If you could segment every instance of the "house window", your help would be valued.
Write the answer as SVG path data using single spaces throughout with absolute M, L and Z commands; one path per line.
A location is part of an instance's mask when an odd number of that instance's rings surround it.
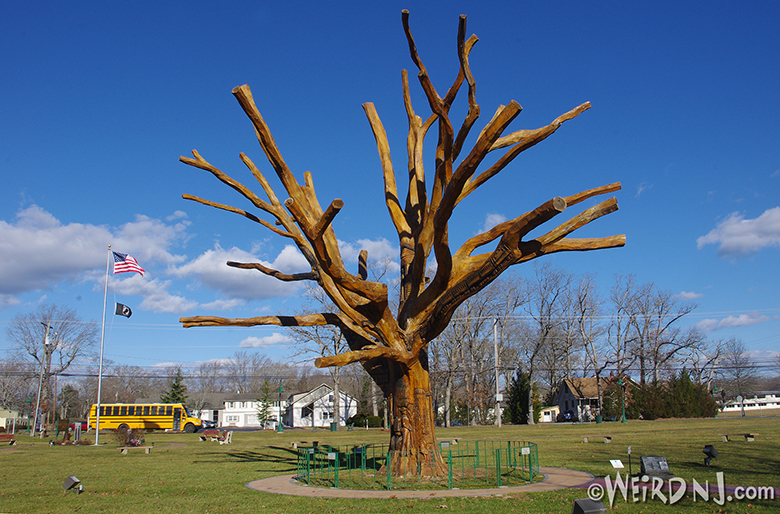
M 329 401 L 331 403 L 335 402 L 334 401 L 334 395 L 332 394 L 330 395 L 329 396 L 328 402 Z
M 225 416 L 225 421 L 228 423 L 238 423 L 239 419 L 239 416 L 237 415 L 227 415 L 229 416 Z
M 331 412 L 323 411 L 321 414 L 321 419 L 323 420 L 332 419 L 333 417 L 333 413 Z
M 233 408 L 233 402 L 226 402 L 227 409 L 228 408 Z

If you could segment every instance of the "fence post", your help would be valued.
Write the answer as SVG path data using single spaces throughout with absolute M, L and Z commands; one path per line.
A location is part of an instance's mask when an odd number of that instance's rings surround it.
M 497 487 L 501 487 L 501 451 L 500 449 L 496 449 L 496 460 L 497 482 Z
M 448 448 L 448 487 L 449 489 L 453 489 L 453 478 L 452 461 L 452 457 L 451 448 Z
M 386 486 L 387 490 L 391 490 L 392 484 L 391 476 L 392 472 L 392 468 L 391 451 L 388 450 L 386 460 L 386 480 L 387 484 Z
M 334 469 L 335 481 L 334 479 L 335 488 L 339 488 L 339 469 L 340 465 L 339 452 L 337 451 L 333 452 L 335 457 L 334 462 Z

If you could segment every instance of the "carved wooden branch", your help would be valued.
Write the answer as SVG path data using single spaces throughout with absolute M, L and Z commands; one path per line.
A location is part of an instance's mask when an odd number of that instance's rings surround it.
M 405 203 L 400 200 L 387 134 L 373 103 L 363 104 L 378 150 L 383 175 L 385 203 L 399 238 L 401 269 L 401 294 L 397 318 L 390 312 L 386 285 L 368 281 L 367 254 L 362 250 L 356 276 L 346 270 L 331 223 L 345 204 L 337 198 L 324 210 L 317 199 L 311 172 L 305 172 L 303 185 L 298 183 L 285 162 L 246 85 L 235 88 L 233 93 L 252 123 L 264 153 L 290 197 L 281 202 L 257 166 L 242 152 L 241 159 L 268 195 L 268 203 L 194 153 L 194 159 L 181 157 L 183 162 L 205 170 L 252 202 L 256 207 L 272 215 L 280 229 L 246 211 L 185 194 L 184 198 L 238 214 L 294 241 L 311 265 L 310 273 L 285 274 L 258 263 L 227 263 L 232 267 L 256 270 L 284 281 L 316 280 L 341 313 L 300 316 L 269 316 L 241 319 L 209 317 L 181 318 L 185 326 L 243 326 L 266 325 L 293 326 L 336 325 L 348 335 L 351 352 L 316 360 L 318 366 L 338 366 L 360 361 L 379 374 L 377 363 L 384 359 L 419 367 L 418 355 L 447 324 L 455 310 L 465 299 L 483 289 L 510 266 L 553 252 L 583 251 L 624 245 L 625 236 L 584 239 L 567 238 L 573 231 L 617 209 L 614 197 L 580 213 L 541 236 L 526 241 L 522 238 L 569 207 L 595 196 L 619 190 L 620 183 L 610 184 L 564 197 L 555 197 L 533 210 L 469 239 L 453 254 L 449 246 L 448 223 L 457 204 L 511 163 L 519 154 L 550 136 L 564 123 L 591 107 L 587 102 L 555 118 L 549 125 L 533 130 L 520 130 L 503 135 L 523 108 L 514 100 L 497 108 L 493 116 L 480 131 L 468 154 L 456 163 L 481 111 L 476 99 L 476 83 L 468 60 L 478 37 L 466 37 L 466 16 L 459 18 L 457 42 L 458 74 L 444 97 L 439 95 L 419 54 L 410 29 L 408 11 L 402 11 L 402 22 L 412 61 L 419 70 L 418 78 L 432 114 L 424 121 L 412 108 L 407 71 L 402 72 L 403 100 L 408 122 L 407 147 L 408 189 Z M 456 137 L 449 112 L 464 81 L 467 85 L 467 111 Z M 425 138 L 435 123 L 438 129 L 434 157 L 433 179 L 427 184 L 423 159 Z M 478 172 L 489 153 L 507 148 L 506 152 L 484 171 Z M 432 251 L 438 267 L 432 281 L 425 276 L 426 263 Z M 472 256 L 476 249 L 499 240 L 494 251 Z
M 407 352 L 401 351 L 383 346 L 367 346 L 360 350 L 346 352 L 338 355 L 315 358 L 315 366 L 319 368 L 335 366 L 342 366 L 356 362 L 360 362 L 378 358 L 387 358 L 399 362 L 405 362 L 411 359 L 411 354 Z
M 269 276 L 271 276 L 281 281 L 288 281 L 317 280 L 318 274 L 314 272 L 291 274 L 284 274 L 277 270 L 266 267 L 259 263 L 241 263 L 232 261 L 228 261 L 226 266 L 242 269 L 255 269 Z
M 183 194 L 181 198 L 188 200 L 194 201 L 198 203 L 241 215 L 253 221 L 262 225 L 281 236 L 286 237 L 294 237 L 292 234 L 278 229 L 269 223 L 244 210 L 223 204 L 207 200 L 188 194 Z

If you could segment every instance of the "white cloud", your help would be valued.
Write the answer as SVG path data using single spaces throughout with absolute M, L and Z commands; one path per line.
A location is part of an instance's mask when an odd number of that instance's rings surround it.
M 488 231 L 497 225 L 504 222 L 507 218 L 503 215 L 496 213 L 487 213 L 483 226 L 480 233 L 483 233 Z
M 641 182 L 637 187 L 636 197 L 639 198 L 644 191 L 653 187 L 652 184 L 648 184 L 647 182 Z
M 780 207 L 775 207 L 767 210 L 756 219 L 745 219 L 744 214 L 734 213 L 717 225 L 717 227 L 704 236 L 697 238 L 697 247 L 700 249 L 708 244 L 718 244 L 718 254 L 723 257 L 738 257 L 756 252 L 766 247 L 780 246 Z
M 35 204 L 17 212 L 15 220 L 11 223 L 0 220 L 0 285 L 0 306 L 17 303 L 16 295 L 30 291 L 51 289 L 62 281 L 102 280 L 106 262 L 107 245 L 112 243 L 112 249 L 133 254 L 145 268 L 160 261 L 167 264 L 179 262 L 185 257 L 170 253 L 169 249 L 178 241 L 186 238 L 186 222 L 180 221 L 172 226 L 145 216 L 137 216 L 135 221 L 127 223 L 115 229 L 111 227 L 77 223 L 63 224 L 50 213 Z
M 398 262 L 399 256 L 399 249 L 384 238 L 378 240 L 360 239 L 353 243 L 348 243 L 343 241 L 339 241 L 339 248 L 347 271 L 356 274 L 358 269 L 357 264 L 360 251 L 364 249 L 368 252 L 368 256 L 369 262 L 373 261 L 378 262 L 386 262 L 390 263 L 390 271 L 399 272 L 401 266 Z
M 180 313 L 192 310 L 198 307 L 198 303 L 187 299 L 181 296 L 173 295 L 167 291 L 172 282 L 140 276 L 136 273 L 132 276 L 123 280 L 110 279 L 110 288 L 115 292 L 124 296 L 136 295 L 144 298 L 139 307 L 146 310 L 157 312 Z
M 743 314 L 738 316 L 728 316 L 720 320 L 714 319 L 705 319 L 696 324 L 696 328 L 705 332 L 709 332 L 726 328 L 732 328 L 752 325 L 770 320 L 771 319 L 767 316 L 755 312 L 747 314 Z
M 693 300 L 699 298 L 703 296 L 701 293 L 689 292 L 685 291 L 681 291 L 680 293 L 675 296 L 678 298 L 687 301 Z
M 224 249 L 217 243 L 214 248 L 205 252 L 193 260 L 178 267 L 169 268 L 169 273 L 179 278 L 189 278 L 196 277 L 205 286 L 220 293 L 227 299 L 254 299 L 291 296 L 297 293 L 299 282 L 284 282 L 257 271 L 233 268 L 226 265 L 227 260 L 248 263 L 259 262 L 265 266 L 288 274 L 310 271 L 310 265 L 294 246 L 286 246 L 272 262 L 263 261 L 253 254 L 237 248 Z
M 294 341 L 292 338 L 276 332 L 271 335 L 263 337 L 249 337 L 243 340 L 239 345 L 242 348 L 266 348 L 275 345 L 283 345 L 288 344 Z

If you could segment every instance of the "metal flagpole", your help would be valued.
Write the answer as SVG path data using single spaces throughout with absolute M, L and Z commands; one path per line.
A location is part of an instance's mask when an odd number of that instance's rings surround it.
M 108 248 L 105 281 L 104 296 L 102 322 L 99 361 L 98 386 L 96 409 L 96 423 L 95 446 L 99 445 L 100 416 L 101 402 L 102 374 L 105 325 L 106 303 L 107 292 L 108 274 L 110 262 L 111 250 L 110 251 L 111 246 L 109 243 Z

